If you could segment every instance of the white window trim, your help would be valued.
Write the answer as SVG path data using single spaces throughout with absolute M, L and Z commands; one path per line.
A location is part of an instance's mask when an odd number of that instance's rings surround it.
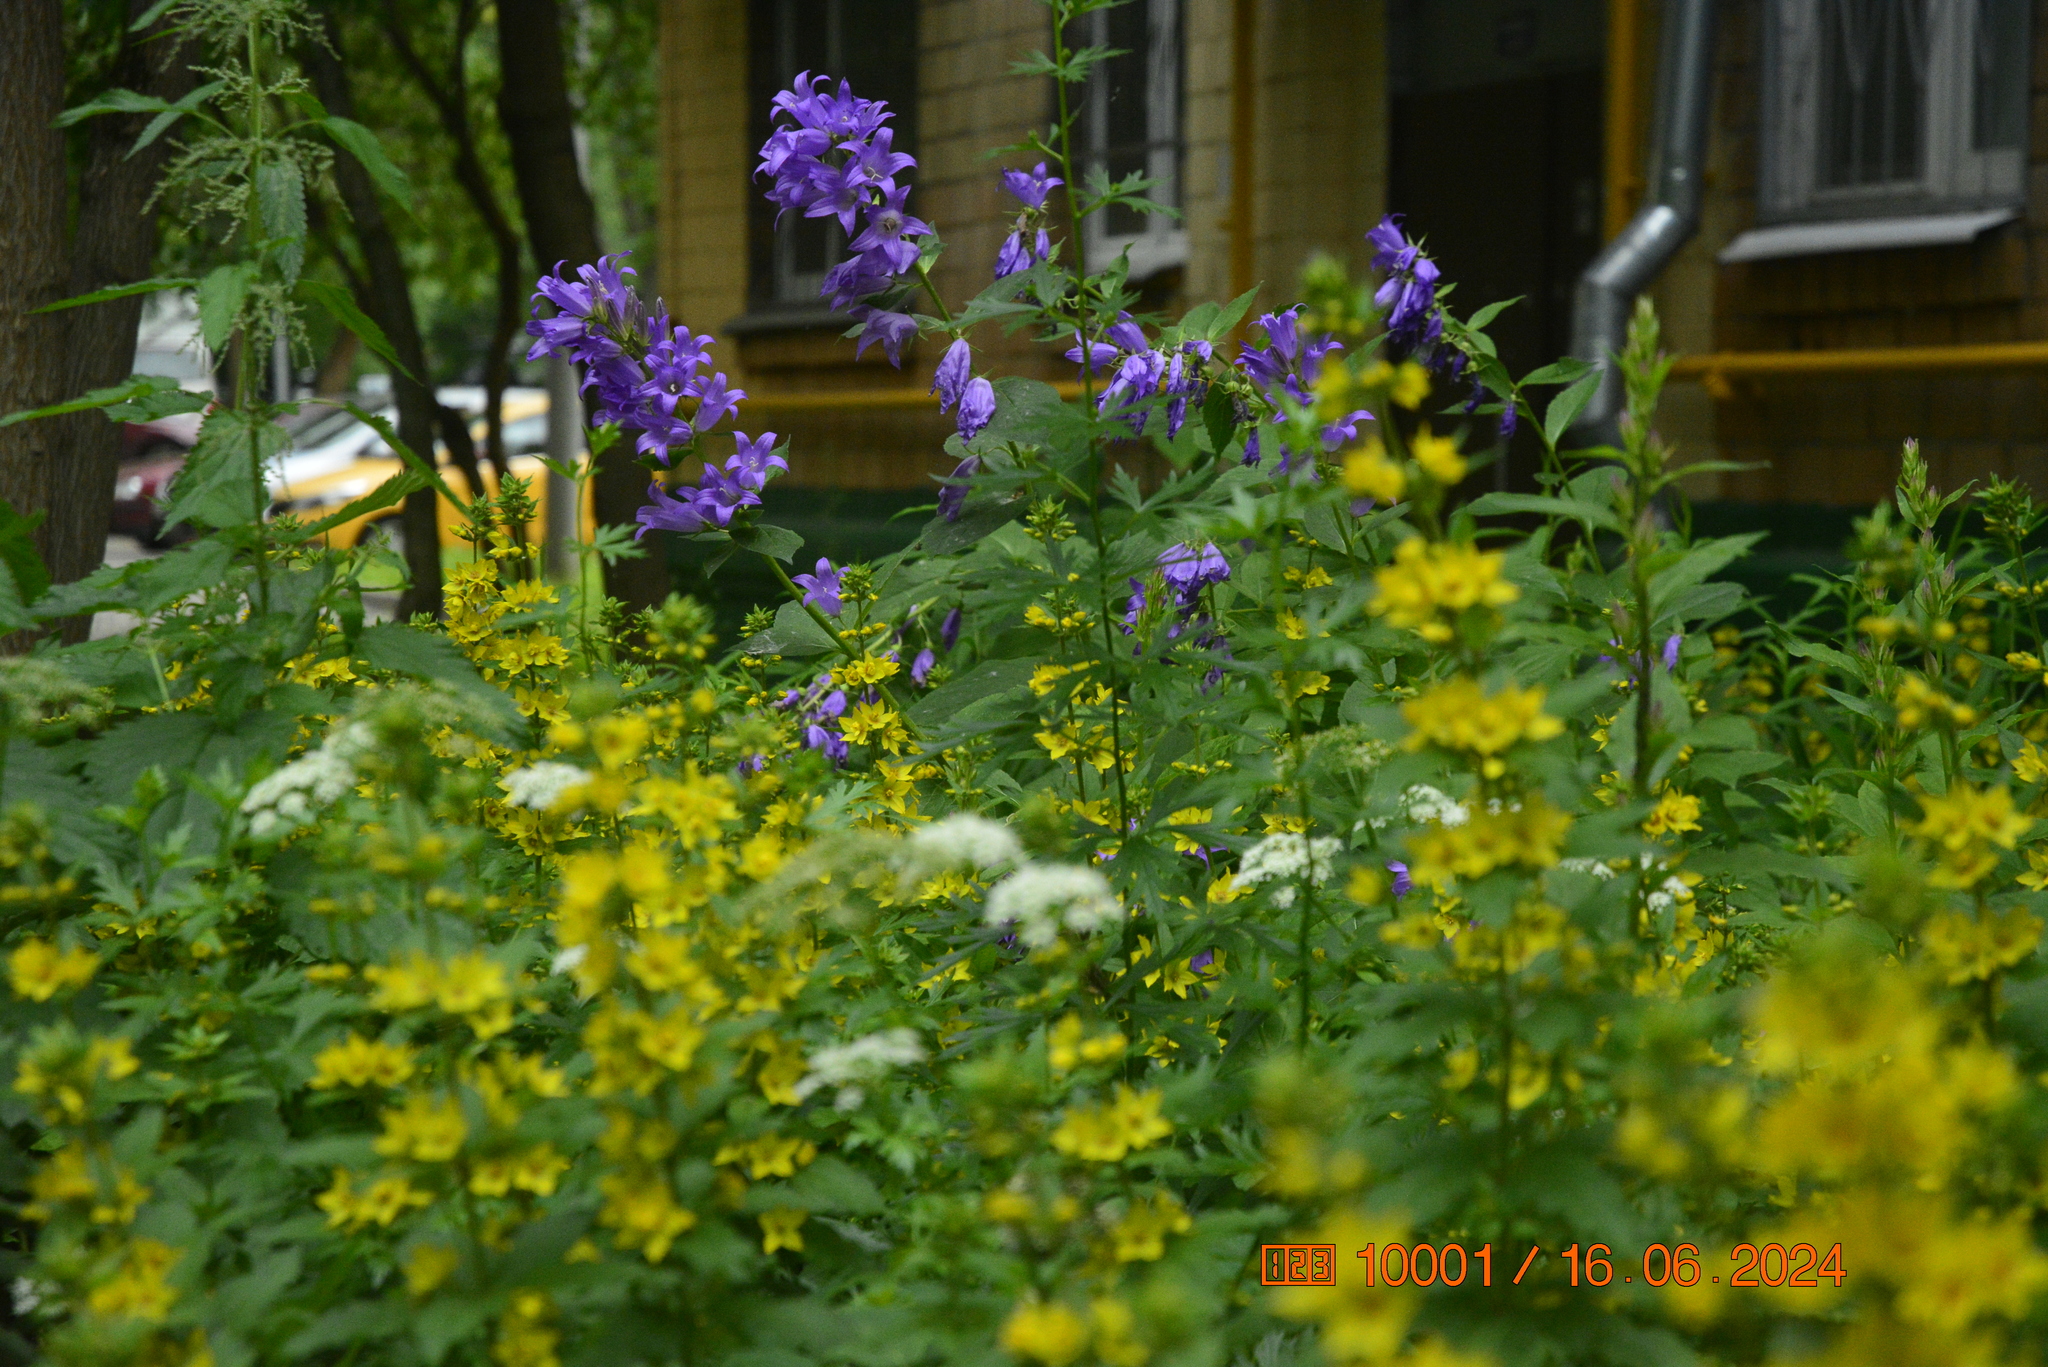
M 1148 155 L 1147 176 L 1171 190 L 1162 198 L 1157 192 L 1150 196 L 1177 209 L 1182 206 L 1185 171 L 1185 133 L 1181 116 L 1181 0 L 1135 0 L 1147 8 L 1148 47 L 1145 56 L 1148 141 L 1156 144 Z M 1083 244 L 1088 269 L 1100 270 L 1128 250 L 1130 279 L 1140 281 L 1162 270 L 1186 264 L 1189 254 L 1189 237 L 1182 221 L 1163 215 L 1147 215 L 1145 231 L 1135 234 L 1111 234 L 1104 231 L 1105 214 L 1097 211 L 1084 221 Z M 1089 166 L 1098 165 L 1102 149 L 1097 134 L 1107 127 L 1108 84 L 1096 81 L 1086 92 L 1083 125 Z M 1107 12 L 1090 15 L 1089 44 L 1107 42 Z M 1155 136 L 1161 127 L 1172 129 L 1171 140 Z
M 1763 152 L 1759 184 L 1759 217 L 1766 222 L 1922 214 L 1934 209 L 2019 205 L 2025 194 L 2025 147 L 1975 150 L 1971 74 L 1978 0 L 1927 0 L 1928 76 L 1924 118 L 1925 172 L 1919 179 L 1878 186 L 1828 187 L 1817 184 L 1820 153 L 1820 7 L 1833 0 L 1771 0 L 1766 8 Z

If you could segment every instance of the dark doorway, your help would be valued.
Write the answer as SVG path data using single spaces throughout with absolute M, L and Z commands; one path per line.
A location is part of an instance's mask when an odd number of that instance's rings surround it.
M 1391 151 L 1389 204 L 1457 286 L 1452 307 L 1463 316 L 1494 301 L 1521 298 L 1488 328 L 1509 371 L 1517 376 L 1561 356 L 1569 349 L 1572 301 L 1577 277 L 1600 248 L 1603 9 L 1588 0 L 1553 0 L 1546 4 L 1490 3 L 1486 0 L 1403 0 L 1392 7 Z M 1540 447 L 1529 433 L 1522 432 L 1496 475 L 1496 486 L 1531 490 Z

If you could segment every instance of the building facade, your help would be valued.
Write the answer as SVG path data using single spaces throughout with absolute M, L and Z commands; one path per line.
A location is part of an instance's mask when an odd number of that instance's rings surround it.
M 1720 0 L 1703 224 L 1653 286 L 1671 348 L 1685 353 L 1661 421 L 1688 454 L 1768 464 L 1701 483 L 1702 498 L 1867 505 L 1890 487 L 1902 437 L 1920 438 L 1943 484 L 2007 473 L 2048 492 L 2048 238 L 2048 70 L 2035 0 Z M 1365 265 L 1364 231 L 1391 208 L 1429 241 L 1463 309 L 1518 297 L 1492 329 L 1511 368 L 1529 369 L 1571 349 L 1571 301 L 1578 274 L 1637 207 L 1657 104 L 1658 0 L 1136 0 L 1085 19 L 1076 39 L 1125 49 L 1080 96 L 1082 154 L 1114 174 L 1144 169 L 1182 216 L 1092 223 L 1083 246 L 1097 260 L 1127 249 L 1147 306 L 1168 312 L 1259 284 L 1261 308 L 1291 303 L 1301 266 L 1319 250 Z M 816 222 L 778 227 L 750 174 L 773 92 L 803 69 L 845 76 L 898 109 L 898 144 L 918 157 L 912 206 L 948 243 L 934 280 L 956 302 L 983 288 L 1012 213 L 996 174 L 1019 156 L 985 156 L 1051 121 L 1051 84 L 1011 68 L 1051 36 L 1038 0 L 666 0 L 663 28 L 663 208 L 659 276 L 673 313 L 720 340 L 720 366 L 751 394 L 745 420 L 792 436 L 792 486 L 912 493 L 951 465 L 941 447 L 950 425 L 924 396 L 937 351 L 909 347 L 900 373 L 873 351 L 858 361 L 816 291 L 839 246 Z M 998 371 L 1071 379 L 1056 349 L 983 325 L 976 344 Z

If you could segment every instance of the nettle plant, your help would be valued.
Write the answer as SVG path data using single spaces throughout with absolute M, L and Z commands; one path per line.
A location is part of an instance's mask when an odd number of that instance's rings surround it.
M 790 574 L 799 539 L 763 521 L 794 451 L 716 427 L 743 402 L 687 328 L 638 303 L 616 259 L 543 281 L 534 345 L 586 363 L 604 458 L 628 437 L 661 475 L 640 524 L 769 558 L 790 596 L 720 655 L 698 604 L 565 610 L 516 537 L 518 490 L 469 509 L 477 556 L 451 572 L 443 625 L 364 627 L 343 561 L 251 520 L 100 585 L 153 618 L 133 639 L 42 653 L 0 672 L 9 807 L 0 821 L 6 1004 L 9 1351 L 68 1364 L 1020 1363 L 1019 1367 L 2016 1360 L 2038 1343 L 2048 1001 L 2038 964 L 2047 729 L 2031 497 L 1994 483 L 1966 525 L 1909 447 L 1896 503 L 1862 524 L 1852 565 L 1781 622 L 1715 576 L 1755 538 L 1692 539 L 1674 457 L 1653 426 L 1665 361 L 1647 308 L 1630 334 L 1621 445 L 1559 449 L 1595 379 L 1576 361 L 1512 379 L 1421 247 L 1391 220 L 1372 233 L 1376 284 L 1319 262 L 1294 309 L 1201 305 L 1174 322 L 1134 317 L 1121 263 L 1081 272 L 1058 234 L 1145 187 L 1077 176 L 1066 96 L 1104 53 L 1056 46 L 1024 69 L 1054 78 L 1062 116 L 1002 176 L 1022 207 L 987 290 L 953 312 L 937 294 L 884 108 L 824 79 L 784 92 L 761 172 L 785 209 L 841 219 L 854 253 L 828 284 L 868 343 L 949 338 L 934 388 L 959 422 L 936 515 L 901 555 Z M 1024 327 L 1075 361 L 1084 396 L 975 372 L 974 329 Z M 1541 494 L 1454 496 L 1521 422 L 1542 448 Z M 1263 1243 L 1331 1245 L 1329 1284 L 1262 1288 Z M 1128 472 L 1138 442 L 1163 458 L 1156 484 Z M 227 588 L 178 580 L 198 563 L 222 566 Z M 255 648 L 282 611 L 304 634 Z

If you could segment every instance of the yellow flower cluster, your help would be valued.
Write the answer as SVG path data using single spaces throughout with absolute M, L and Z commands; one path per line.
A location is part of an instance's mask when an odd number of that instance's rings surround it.
M 51 1221 L 63 1206 L 83 1206 L 92 1224 L 125 1225 L 132 1221 L 136 1211 L 152 1190 L 142 1185 L 103 1148 L 88 1156 L 83 1146 L 72 1142 L 53 1156 L 29 1178 L 30 1201 L 21 1208 L 27 1219 L 39 1222 Z
M 77 947 L 61 950 L 49 941 L 33 937 L 26 940 L 9 955 L 8 964 L 11 987 L 16 996 L 38 1002 L 47 1002 L 59 993 L 72 991 L 87 985 L 101 964 L 98 955 L 89 950 Z
M 1656 838 L 1702 829 L 1699 819 L 1703 810 L 1700 798 L 1671 789 L 1667 786 L 1660 794 L 1657 801 L 1641 826 L 1645 835 Z
M 328 1226 L 353 1231 L 371 1224 L 387 1227 L 408 1210 L 429 1206 L 433 1199 L 431 1193 L 414 1188 L 403 1176 L 384 1176 L 359 1193 L 354 1187 L 354 1175 L 344 1168 L 336 1167 L 331 1187 L 316 1198 L 316 1205 L 328 1214 Z
M 363 1086 L 395 1087 L 403 1084 L 414 1073 L 414 1051 L 407 1046 L 367 1040 L 351 1032 L 340 1042 L 322 1051 L 314 1060 L 316 1072 L 309 1085 L 316 1090 Z
M 1050 1367 L 1066 1367 L 1093 1346 L 1095 1356 L 1107 1367 L 1142 1367 L 1152 1350 L 1138 1335 L 1135 1313 L 1122 1300 L 1106 1297 L 1092 1301 L 1087 1318 L 1063 1302 L 1022 1301 L 1015 1307 L 999 1332 L 999 1344 L 1014 1356 Z
M 1975 914 L 1952 910 L 1936 916 L 1920 928 L 1919 939 L 1928 956 L 1944 970 L 1951 985 L 1986 979 L 2029 958 L 2041 940 L 2043 924 L 2039 917 L 2020 907 L 2000 911 L 1987 909 Z
M 1543 712 L 1544 692 L 1541 688 L 1520 689 L 1509 685 L 1489 697 L 1476 679 L 1460 676 L 1402 704 L 1402 715 L 1415 729 L 1404 744 L 1407 749 L 1417 750 L 1429 745 L 1481 757 L 1483 774 L 1497 779 L 1506 769 L 1497 756 L 1520 741 L 1539 742 L 1562 734 L 1563 722 Z
M 1087 1037 L 1080 1015 L 1070 1012 L 1052 1026 L 1047 1033 L 1048 1060 L 1055 1073 L 1070 1072 L 1082 1063 L 1097 1064 L 1112 1061 L 1122 1056 L 1127 1048 L 1127 1039 L 1121 1032 L 1112 1029 Z
M 1479 551 L 1469 543 L 1430 543 L 1416 536 L 1401 543 L 1393 563 L 1375 572 L 1377 595 L 1371 609 L 1395 627 L 1413 629 L 1427 641 L 1442 643 L 1452 639 L 1457 618 L 1471 608 L 1498 608 L 1519 599 L 1519 588 L 1500 577 L 1504 559 L 1500 553 Z
M 1902 729 L 1912 730 L 1931 725 L 1954 726 L 1968 726 L 1976 721 L 1978 714 L 1973 707 L 1954 700 L 1917 674 L 1907 674 L 1893 696 L 1898 724 Z
M 1055 1150 L 1084 1161 L 1112 1163 L 1121 1161 L 1129 1152 L 1146 1148 L 1171 1134 L 1172 1124 L 1159 1114 L 1164 1095 L 1156 1089 L 1141 1093 L 1119 1083 L 1112 1101 L 1095 1106 L 1070 1108 L 1049 1138 Z
M 1113 1257 L 1117 1262 L 1156 1261 L 1164 1256 L 1166 1235 L 1187 1233 L 1192 1227 L 1192 1220 L 1180 1202 L 1171 1192 L 1162 1191 L 1149 1198 L 1135 1198 L 1111 1231 Z
M 479 1039 L 489 1039 L 508 1030 L 513 1022 L 510 984 L 505 968 L 481 951 L 473 951 L 442 961 L 415 950 L 389 965 L 371 965 L 362 974 L 373 989 L 369 1004 L 377 1010 L 395 1015 L 433 1007 L 448 1015 L 464 1018 Z
M 2014 810 L 2010 791 L 2002 787 L 1978 788 L 1959 781 L 1943 796 L 1922 795 L 1922 819 L 1910 829 L 1937 863 L 1928 880 L 1934 887 L 1971 888 L 1993 871 L 1998 861 L 1998 849 L 2013 849 L 2019 836 L 2031 829 L 2035 819 Z
M 1572 817 L 1537 794 L 1529 794 L 1520 803 L 1497 812 L 1473 810 L 1466 822 L 1455 826 L 1434 825 L 1408 837 L 1410 876 L 1417 885 L 1440 889 L 1451 879 L 1477 880 L 1498 868 L 1517 866 L 1537 872 L 1557 864 L 1562 843 L 1572 824 Z
M 118 1081 L 134 1074 L 139 1066 L 128 1038 L 116 1036 L 82 1039 L 66 1028 L 39 1034 L 19 1058 L 13 1091 L 34 1101 L 39 1115 L 50 1125 L 81 1123 L 91 1114 L 96 1093 L 102 1083 Z

